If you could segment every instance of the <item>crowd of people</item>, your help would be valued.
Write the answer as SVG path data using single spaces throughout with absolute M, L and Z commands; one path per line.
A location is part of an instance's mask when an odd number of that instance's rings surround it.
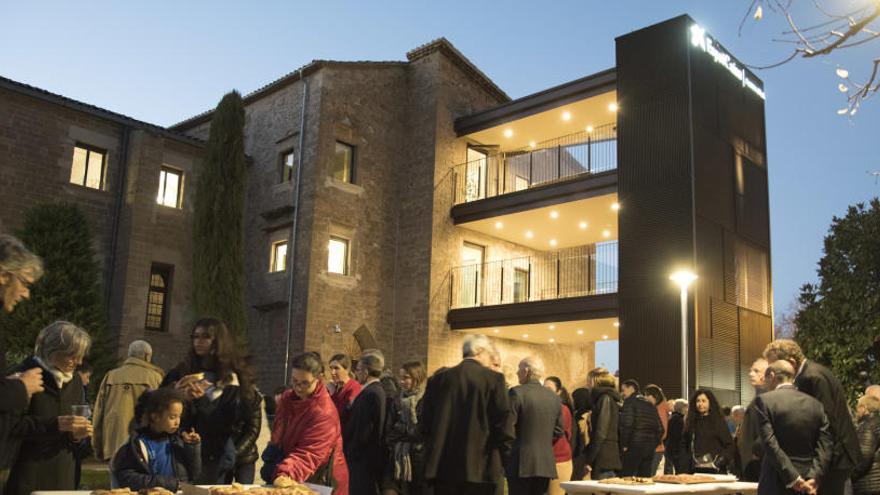
M 0 384 L 0 494 L 27 495 L 34 491 L 73 490 L 78 486 L 80 463 L 91 456 L 109 465 L 113 487 L 178 489 L 182 482 L 202 484 L 254 483 L 258 476 L 267 483 L 308 482 L 330 486 L 339 494 L 399 495 L 420 494 L 562 494 L 561 481 L 679 473 L 732 473 L 744 480 L 758 482 L 758 494 L 878 494 L 880 485 L 880 386 L 870 386 L 859 400 L 853 419 L 840 383 L 827 368 L 806 358 L 794 340 L 771 341 L 749 372 L 756 398 L 746 406 L 722 407 L 712 390 L 698 387 L 687 399 L 668 399 L 659 386 L 616 377 L 601 367 L 588 372 L 585 386 L 569 393 L 560 377 L 548 375 L 540 358 L 528 355 L 518 363 L 516 384 L 508 384 L 501 370 L 501 356 L 489 337 L 473 334 L 464 340 L 461 363 L 428 374 L 423 362 L 405 362 L 392 374 L 381 351 L 370 348 L 357 357 L 337 353 L 326 362 L 314 351 L 294 356 L 287 384 L 264 397 L 256 387 L 254 371 L 223 321 L 206 317 L 193 324 L 187 357 L 167 373 L 153 364 L 151 344 L 140 340 L 130 343 L 126 360 L 102 378 L 91 418 L 85 410 L 88 370 L 83 364 L 92 342 L 87 330 L 60 320 L 45 327 L 36 338 L 33 355 L 11 368 Z M 29 286 L 42 276 L 42 262 L 13 237 L 0 235 L 0 293 L 6 313 L 29 295 Z M 271 426 L 267 442 L 259 440 L 268 416 Z

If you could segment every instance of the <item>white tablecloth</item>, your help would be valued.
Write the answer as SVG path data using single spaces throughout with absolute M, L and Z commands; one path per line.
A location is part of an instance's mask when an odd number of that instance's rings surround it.
M 91 491 L 85 490 L 87 491 L 35 491 L 30 494 L 32 495 L 91 495 Z M 306 483 L 304 484 L 321 495 L 331 495 L 332 488 Z M 258 487 L 263 485 L 244 485 L 245 488 Z M 215 486 L 219 486 L 217 485 L 199 485 L 204 487 Z M 178 491 L 178 495 L 183 492 Z
M 686 494 L 698 494 L 715 495 L 741 493 L 745 495 L 757 493 L 757 483 L 739 482 L 723 482 L 683 485 L 679 484 L 657 483 L 650 485 L 629 485 L 601 484 L 597 481 L 571 481 L 561 483 L 561 487 L 568 493 L 577 494 L 595 494 L 599 495 L 616 494 L 665 494 L 669 495 Z

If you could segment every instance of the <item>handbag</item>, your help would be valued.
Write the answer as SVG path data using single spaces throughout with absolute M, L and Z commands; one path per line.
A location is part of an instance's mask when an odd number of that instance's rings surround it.
M 703 472 L 712 472 L 717 473 L 721 471 L 717 463 L 719 457 L 710 453 L 706 453 L 698 457 L 695 455 L 694 442 L 695 442 L 693 433 L 691 436 L 691 455 L 694 467 L 694 470 L 699 470 Z

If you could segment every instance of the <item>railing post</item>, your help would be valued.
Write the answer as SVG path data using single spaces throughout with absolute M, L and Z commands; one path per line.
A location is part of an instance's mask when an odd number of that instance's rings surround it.
M 535 152 L 530 151 L 529 154 L 529 186 L 530 188 L 533 183 L 533 153 Z
M 450 309 L 452 309 L 454 304 L 454 274 L 455 268 L 451 268 L 453 269 L 450 272 L 450 280 L 449 299 Z
M 504 304 L 504 270 L 503 261 L 502 264 L 501 268 L 500 287 L 500 304 Z
M 556 263 L 556 274 L 557 296 L 556 298 L 558 299 L 560 295 L 560 288 L 561 284 L 560 275 L 560 260 L 557 254 Z
M 457 205 L 458 187 L 459 189 L 458 180 L 458 172 L 454 170 L 453 173 L 453 205 Z
M 532 283 L 532 269 L 531 256 L 529 256 L 528 263 L 528 272 L 527 276 L 528 280 L 528 284 L 526 296 L 526 301 L 531 301 L 532 299 L 531 295 Z
M 475 295 L 474 304 L 475 307 L 480 305 L 479 300 L 481 295 L 479 292 L 479 286 L 480 280 L 479 274 L 481 270 L 481 265 L 477 265 L 476 264 L 477 268 L 475 272 L 474 295 Z
M 500 165 L 502 175 L 501 182 L 502 189 L 505 194 L 506 192 L 506 186 L 507 164 L 505 156 L 502 152 L 499 155 L 501 162 L 501 167 Z
M 557 180 L 561 179 L 561 164 L 562 148 L 561 144 L 557 144 Z
M 589 173 L 592 171 L 591 162 L 592 139 L 590 134 L 588 134 L 587 145 L 587 172 Z

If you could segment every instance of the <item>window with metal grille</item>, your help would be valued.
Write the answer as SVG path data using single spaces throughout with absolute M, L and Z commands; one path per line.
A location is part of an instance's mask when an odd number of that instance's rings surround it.
M 70 183 L 98 190 L 103 190 L 105 186 L 106 163 L 107 151 L 87 145 L 79 143 L 75 145 L 70 174 Z
M 168 318 L 168 305 L 169 301 L 171 284 L 172 266 L 159 264 L 154 263 L 151 267 L 145 325 L 146 329 L 165 332 L 168 328 L 167 322 Z

